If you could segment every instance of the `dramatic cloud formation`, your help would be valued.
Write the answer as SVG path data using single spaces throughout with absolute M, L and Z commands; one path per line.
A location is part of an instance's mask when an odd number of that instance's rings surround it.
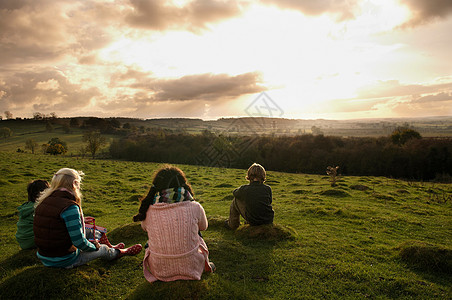
M 262 3 L 274 5 L 286 9 L 292 9 L 297 10 L 307 15 L 314 16 L 321 15 L 327 13 L 336 16 L 337 21 L 341 21 L 354 18 L 356 11 L 358 7 L 358 0 L 318 0 L 314 1 L 310 0 L 261 0 Z
M 38 111 L 52 112 L 57 111 L 64 111 L 68 108 L 75 110 L 89 105 L 92 98 L 100 95 L 100 92 L 95 88 L 84 89 L 81 85 L 71 84 L 65 76 L 56 70 L 50 71 L 17 73 L 10 76 L 4 81 L 0 81 L 0 91 L 2 91 L 0 105 L 0 109 Z
M 168 101 L 205 100 L 215 100 L 255 93 L 265 90 L 262 86 L 258 86 L 259 74 L 255 73 L 248 73 L 235 76 L 230 76 L 226 74 L 208 74 L 190 75 L 177 79 L 172 79 L 154 80 L 148 83 L 131 85 L 131 87 L 137 88 L 140 87 L 151 91 L 155 93 L 155 99 L 159 101 Z
M 438 115 L 448 115 L 452 106 L 452 83 L 443 84 L 421 85 L 405 85 L 396 80 L 382 81 L 360 88 L 356 97 L 348 99 L 336 99 L 328 102 L 327 109 L 338 112 L 347 113 L 376 111 L 385 107 L 388 111 L 394 110 L 399 112 L 401 116 L 410 116 L 408 115 L 422 116 L 421 111 L 427 104 L 430 111 L 434 111 Z M 434 93 L 437 91 L 443 91 L 439 93 Z
M 131 6 L 127 16 L 126 21 L 133 26 L 148 29 L 158 30 L 179 29 L 197 30 L 206 28 L 208 24 L 220 22 L 222 20 L 237 16 L 239 15 L 241 11 L 238 2 L 234 0 L 223 1 L 213 0 L 195 0 L 182 7 L 174 5 L 170 2 L 159 0 L 130 0 Z
M 448 0 L 400 0 L 402 4 L 406 5 L 410 9 L 412 16 L 409 21 L 403 24 L 404 27 L 412 27 L 430 22 L 437 19 L 444 19 L 452 14 L 452 1 Z
M 452 25 L 452 2 L 448 0 L 321 0 L 317 1 L 303 0 L 90 0 L 56 1 L 46 0 L 2 0 L 0 4 L 0 112 L 10 111 L 17 117 L 31 117 L 35 111 L 47 114 L 54 112 L 61 116 L 92 115 L 98 116 L 157 117 L 187 117 L 214 118 L 246 115 L 246 107 L 264 90 L 289 118 L 341 118 L 452 115 L 452 61 L 449 56 L 452 51 L 450 29 Z

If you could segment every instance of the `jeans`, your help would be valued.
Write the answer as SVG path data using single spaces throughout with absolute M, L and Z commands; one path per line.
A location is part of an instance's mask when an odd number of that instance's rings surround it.
M 87 251 L 81 251 L 78 256 L 76 261 L 71 265 L 66 267 L 68 269 L 75 267 L 77 267 L 85 264 L 95 259 L 100 258 L 107 260 L 114 260 L 119 255 L 120 251 L 102 244 L 98 250 L 89 252 Z

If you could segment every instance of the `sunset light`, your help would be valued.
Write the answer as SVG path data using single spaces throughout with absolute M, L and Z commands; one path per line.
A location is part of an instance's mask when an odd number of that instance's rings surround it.
M 330 118 L 335 119 L 452 115 L 452 61 L 445 55 L 451 51 L 452 39 L 448 31 L 452 24 L 450 1 L 443 2 L 443 9 L 438 2 L 427 3 L 411 0 L 384 0 L 336 1 L 330 5 L 300 1 L 137 1 L 76 1 L 62 5 L 45 1 L 23 1 L 16 5 L 0 3 L 1 34 L 0 109 L 14 112 L 15 116 L 29 117 L 37 111 L 65 116 L 91 115 L 147 118 L 162 117 L 191 117 L 208 119 L 245 116 L 244 108 L 263 90 L 284 108 L 286 118 Z

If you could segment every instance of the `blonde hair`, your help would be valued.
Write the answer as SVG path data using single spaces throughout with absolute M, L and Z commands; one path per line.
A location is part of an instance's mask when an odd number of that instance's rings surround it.
M 246 179 L 250 181 L 254 181 L 256 179 L 263 183 L 266 179 L 266 172 L 263 166 L 259 164 L 255 163 L 254 163 L 248 168 Z
M 46 198 L 50 196 L 56 189 L 64 188 L 72 192 L 74 195 L 78 204 L 81 205 L 82 195 L 80 189 L 82 178 L 85 174 L 81 171 L 79 171 L 69 168 L 62 168 L 54 174 L 50 184 L 50 187 L 43 191 L 37 200 L 35 206 L 36 207 Z

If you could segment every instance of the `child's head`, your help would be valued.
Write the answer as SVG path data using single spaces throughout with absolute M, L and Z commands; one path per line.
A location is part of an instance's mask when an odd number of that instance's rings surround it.
M 193 191 L 190 185 L 187 181 L 186 177 L 184 173 L 181 169 L 170 165 L 166 165 L 161 168 L 155 172 L 152 183 L 152 185 L 146 197 L 144 197 L 141 201 L 139 209 L 139 213 L 133 217 L 133 221 L 143 221 L 146 217 L 146 213 L 149 207 L 153 201 L 156 194 L 167 189 L 172 188 L 182 187 L 192 195 L 193 195 Z
M 28 201 L 31 202 L 35 202 L 41 193 L 43 191 L 49 187 L 49 183 L 47 181 L 43 180 L 35 180 L 30 183 L 29 183 L 27 187 L 28 197 Z
M 255 163 L 254 163 L 248 168 L 246 179 L 250 181 L 250 182 L 254 181 L 258 181 L 262 183 L 265 182 L 266 178 L 266 172 L 263 166 L 259 164 Z
M 52 194 L 56 189 L 64 188 L 74 193 L 77 203 L 81 204 L 82 195 L 80 189 L 82 178 L 85 174 L 81 171 L 79 171 L 69 168 L 62 168 L 55 173 L 51 181 L 49 188 L 43 192 L 37 201 L 37 206 L 43 200 Z
M 155 188 L 157 192 L 170 188 L 179 187 L 183 187 L 189 190 L 190 193 L 193 194 L 191 187 L 187 182 L 186 176 L 182 170 L 176 167 L 170 165 L 166 165 L 155 172 L 152 183 Z

